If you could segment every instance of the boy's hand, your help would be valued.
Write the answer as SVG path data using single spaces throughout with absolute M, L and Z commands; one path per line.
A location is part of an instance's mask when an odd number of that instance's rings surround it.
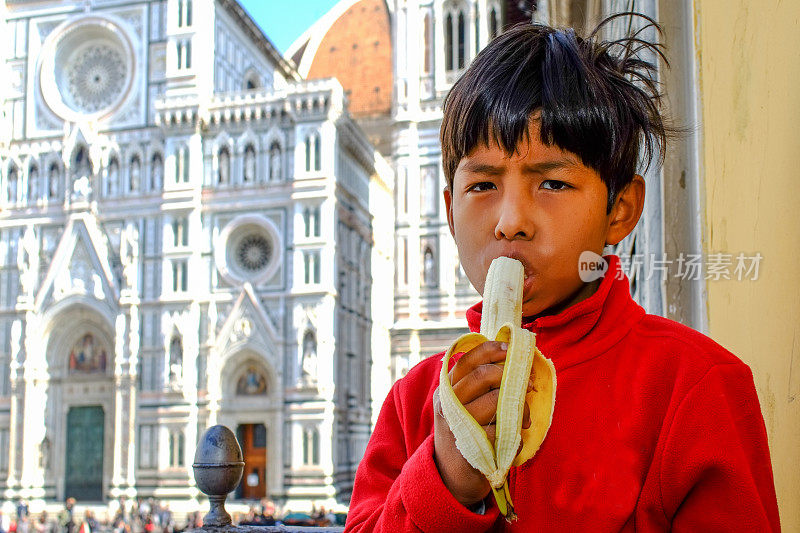
M 503 368 L 495 363 L 501 363 L 505 360 L 507 347 L 506 343 L 488 341 L 476 347 L 463 355 L 449 372 L 450 380 L 457 397 L 471 415 L 485 430 L 490 442 L 494 445 L 495 433 L 495 418 Z M 466 506 L 477 503 L 487 496 L 490 491 L 490 485 L 485 476 L 466 461 L 456 446 L 454 436 L 450 429 L 438 403 L 438 395 L 434 395 L 434 459 L 444 484 L 459 502 Z M 529 408 L 526 401 L 522 426 L 526 428 L 530 426 Z M 529 382 L 528 391 L 532 390 L 532 382 Z

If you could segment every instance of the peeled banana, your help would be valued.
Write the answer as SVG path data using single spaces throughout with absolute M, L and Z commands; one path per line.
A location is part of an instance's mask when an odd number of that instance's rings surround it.
M 544 439 L 551 424 L 555 400 L 556 378 L 554 366 L 536 347 L 534 333 L 521 328 L 524 267 L 519 261 L 505 256 L 494 259 L 489 269 L 485 285 L 480 332 L 463 335 L 449 348 L 443 359 L 438 394 L 443 414 L 455 437 L 456 446 L 469 463 L 487 477 L 500 511 L 509 522 L 516 519 L 507 479 L 510 467 L 520 465 L 535 455 Z M 453 354 L 466 352 L 491 339 L 508 343 L 497 406 L 495 442 L 493 448 L 484 430 L 459 401 L 450 382 L 447 363 Z M 531 426 L 523 430 L 522 423 L 525 403 L 529 405 Z M 529 376 L 534 380 L 533 390 L 526 393 Z

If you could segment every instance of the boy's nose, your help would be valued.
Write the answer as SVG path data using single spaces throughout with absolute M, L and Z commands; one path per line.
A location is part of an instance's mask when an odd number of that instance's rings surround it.
M 499 206 L 499 210 L 497 224 L 495 230 L 495 237 L 498 239 L 517 240 L 530 240 L 533 236 L 534 230 L 531 215 L 532 206 L 525 195 L 516 194 L 507 194 L 505 199 Z

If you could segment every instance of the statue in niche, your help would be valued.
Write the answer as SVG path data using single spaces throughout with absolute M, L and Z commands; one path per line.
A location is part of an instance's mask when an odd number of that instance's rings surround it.
M 221 184 L 225 184 L 229 183 L 230 161 L 230 157 L 228 153 L 227 149 L 223 149 L 219 152 L 218 159 L 218 182 Z
M 91 174 L 89 158 L 87 152 L 84 148 L 80 148 L 76 154 L 73 164 L 74 166 L 74 177 L 77 179 L 84 177 L 88 178 Z
M 279 181 L 281 178 L 281 168 L 280 147 L 277 142 L 272 144 L 270 151 L 270 181 Z
M 178 387 L 182 378 L 183 354 L 182 343 L 180 337 L 176 336 L 171 339 L 169 353 L 169 382 L 173 389 Z
M 42 440 L 39 445 L 39 465 L 43 472 L 47 472 L 50 464 L 51 446 L 49 438 L 46 435 Z
M 9 171 L 7 180 L 8 186 L 8 200 L 10 204 L 15 204 L 17 200 L 17 192 L 18 172 L 16 167 L 12 167 Z
M 138 269 L 139 241 L 138 229 L 135 224 L 128 224 L 123 231 L 120 240 L 120 258 L 123 269 L 122 273 L 126 283 L 127 287 L 134 289 L 136 285 Z
M 314 335 L 311 331 L 305 333 L 303 340 L 303 354 L 301 366 L 302 370 L 302 381 L 307 384 L 313 383 L 317 378 L 317 344 Z
M 58 164 L 54 163 L 50 166 L 48 178 L 48 197 L 52 199 L 57 198 L 58 194 L 59 184 L 59 178 L 60 176 Z
M 118 195 L 119 171 L 119 164 L 116 159 L 112 159 L 109 165 L 107 175 L 107 195 L 111 197 Z
M 141 177 L 141 163 L 138 157 L 134 157 L 131 161 L 130 166 L 130 192 L 138 191 L 140 187 Z
M 152 188 L 155 191 L 159 191 L 162 189 L 163 177 L 163 163 L 162 159 L 160 155 L 157 154 L 153 157 L 151 166 Z
M 433 253 L 431 249 L 427 248 L 424 254 L 424 270 L 423 274 L 424 280 L 425 285 L 431 287 L 436 286 L 436 280 L 435 265 Z
M 20 271 L 19 278 L 21 289 L 21 293 L 25 295 L 32 294 L 36 284 L 39 257 L 38 240 L 34 231 L 33 226 L 28 226 L 24 232 L 21 244 L 22 248 L 19 257 L 18 267 Z
M 252 145 L 248 145 L 245 151 L 244 171 L 243 182 L 251 182 L 255 181 L 256 170 L 255 165 L 255 151 Z
M 70 352 L 69 359 L 69 369 L 70 373 L 100 373 L 105 371 L 107 362 L 107 354 L 104 348 L 96 346 L 94 335 L 91 333 L 87 333 L 73 345 Z
M 28 179 L 28 203 L 35 204 L 38 199 L 39 190 L 38 184 L 39 178 L 38 173 L 38 169 L 36 166 L 32 166 L 29 168 Z
M 267 391 L 266 384 L 266 377 L 253 365 L 249 365 L 245 372 L 240 377 L 237 382 L 236 389 L 236 394 L 245 396 L 252 395 L 265 395 Z

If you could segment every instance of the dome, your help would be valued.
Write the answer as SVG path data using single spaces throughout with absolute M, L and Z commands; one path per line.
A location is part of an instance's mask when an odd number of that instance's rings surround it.
M 300 74 L 308 79 L 316 79 L 334 77 L 338 79 L 348 95 L 349 111 L 356 119 L 390 114 L 391 109 L 393 84 L 390 15 L 385 0 L 342 0 L 289 47 L 286 56 L 292 58 L 298 67 Z

